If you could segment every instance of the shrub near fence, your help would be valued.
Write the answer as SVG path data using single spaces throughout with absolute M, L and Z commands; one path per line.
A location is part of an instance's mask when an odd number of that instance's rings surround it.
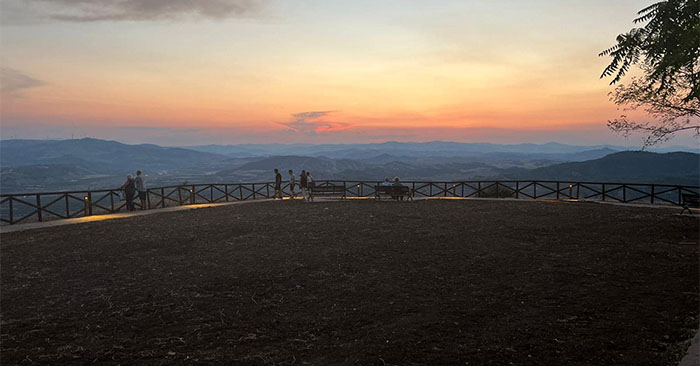
M 682 194 L 699 195 L 699 186 L 689 186 L 657 184 L 594 182 L 540 181 L 503 181 L 420 182 L 414 180 L 401 182 L 411 189 L 416 198 L 426 197 L 431 198 L 444 197 L 477 198 L 481 197 L 527 199 L 566 199 L 611 201 L 625 203 L 634 203 L 682 205 Z M 0 194 L 0 223 L 13 224 L 122 212 L 126 209 L 119 190 L 95 190 L 89 191 L 47 192 L 8 194 Z M 149 188 L 146 203 L 148 209 L 204 203 L 215 203 L 272 198 L 274 191 L 274 182 L 215 184 L 198 184 Z M 317 180 L 316 185 L 342 185 L 348 198 L 371 198 L 375 196 L 374 188 L 380 181 L 361 181 Z M 285 184 L 282 191 L 289 196 L 289 185 Z M 135 203 L 139 209 L 140 201 L 136 198 Z

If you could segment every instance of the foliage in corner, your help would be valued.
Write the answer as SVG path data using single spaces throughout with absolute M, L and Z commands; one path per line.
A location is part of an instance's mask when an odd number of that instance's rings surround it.
M 612 101 L 628 110 L 644 109 L 652 118 L 652 122 L 636 122 L 628 120 L 625 115 L 608 122 L 608 126 L 614 131 L 627 136 L 638 131 L 646 134 L 644 148 L 670 139 L 675 133 L 686 130 L 694 130 L 696 137 L 700 137 L 700 0 L 669 0 L 656 3 L 643 9 L 638 13 L 639 17 L 634 20 L 635 24 L 646 23 L 643 28 L 635 28 L 617 37 L 617 44 L 601 52 L 598 56 L 610 56 L 612 60 L 602 73 L 601 78 L 612 77 L 611 85 L 618 83 L 630 70 L 632 66 L 639 66 L 643 76 L 632 77 L 628 84 L 619 84 L 610 95 Z

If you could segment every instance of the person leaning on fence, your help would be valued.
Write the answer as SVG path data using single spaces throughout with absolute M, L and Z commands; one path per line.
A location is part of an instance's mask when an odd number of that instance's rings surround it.
M 293 172 L 291 169 L 288 171 L 289 177 L 290 196 L 293 200 L 296 196 L 295 188 L 296 184 L 296 178 Z
M 132 175 L 128 174 L 126 182 L 119 189 L 124 190 L 126 203 L 126 207 L 128 211 L 135 211 L 134 198 L 136 191 L 135 181 L 132 176 Z
M 142 174 L 141 170 L 137 170 L 135 179 L 134 180 L 135 184 L 135 188 L 138 193 L 139 198 L 141 203 L 141 210 L 145 210 L 147 206 L 147 192 L 145 183 L 145 179 Z
M 274 169 L 275 177 L 275 183 L 274 188 L 275 192 L 273 196 L 276 200 L 277 198 L 282 199 L 282 190 L 281 186 L 282 182 L 282 176 L 279 171 L 278 169 Z

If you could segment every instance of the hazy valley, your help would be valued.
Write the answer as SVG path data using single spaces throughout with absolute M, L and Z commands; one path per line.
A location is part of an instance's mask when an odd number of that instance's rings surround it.
M 277 168 L 285 172 L 292 168 L 297 175 L 303 169 L 310 171 L 316 179 L 375 180 L 398 176 L 405 180 L 423 180 L 440 181 L 494 179 L 551 179 L 585 181 L 614 181 L 698 185 L 700 178 L 700 156 L 695 152 L 682 151 L 668 152 L 688 148 L 670 148 L 653 152 L 627 151 L 621 146 L 578 146 L 553 143 L 539 145 L 533 144 L 505 145 L 444 142 L 408 143 L 391 142 L 372 144 L 320 145 L 214 145 L 186 147 L 163 147 L 155 145 L 130 145 L 117 142 L 85 138 L 72 140 L 4 140 L 0 142 L 0 189 L 2 193 L 115 188 L 122 184 L 127 174 L 134 174 L 138 168 L 146 174 L 149 187 L 188 183 L 257 182 L 273 180 L 272 169 Z

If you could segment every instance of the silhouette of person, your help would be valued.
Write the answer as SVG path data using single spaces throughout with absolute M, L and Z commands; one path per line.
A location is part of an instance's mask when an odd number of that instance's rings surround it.
M 290 196 L 291 198 L 295 198 L 296 196 L 295 188 L 296 184 L 296 178 L 293 172 L 294 171 L 290 169 L 288 172 L 289 176 Z
M 139 198 L 141 203 L 141 210 L 145 210 L 147 207 L 147 191 L 145 183 L 145 179 L 140 170 L 137 170 L 136 175 L 134 179 L 135 183 L 135 187 L 138 193 Z
M 273 198 L 278 199 L 276 198 L 282 199 L 282 191 L 281 187 L 282 181 L 282 176 L 276 167 L 274 170 L 275 176 L 275 184 L 274 188 L 275 192 Z
M 312 191 L 315 186 L 315 183 L 313 178 L 309 171 L 306 171 L 307 188 L 308 192 L 308 200 L 306 201 L 313 201 Z
M 128 211 L 135 211 L 134 198 L 136 191 L 135 181 L 132 176 L 133 175 L 128 174 L 126 182 L 119 188 L 125 191 L 125 195 L 126 203 L 126 207 Z
M 300 177 L 300 185 L 301 189 L 302 197 L 304 201 L 308 201 L 308 181 L 307 174 L 305 170 L 302 170 Z
M 404 186 L 401 182 L 400 184 L 400 179 L 399 177 L 395 177 L 394 180 L 394 182 L 392 186 L 397 187 L 402 187 Z M 398 200 L 404 200 L 404 196 L 402 195 L 397 195 L 392 197 L 395 199 Z

